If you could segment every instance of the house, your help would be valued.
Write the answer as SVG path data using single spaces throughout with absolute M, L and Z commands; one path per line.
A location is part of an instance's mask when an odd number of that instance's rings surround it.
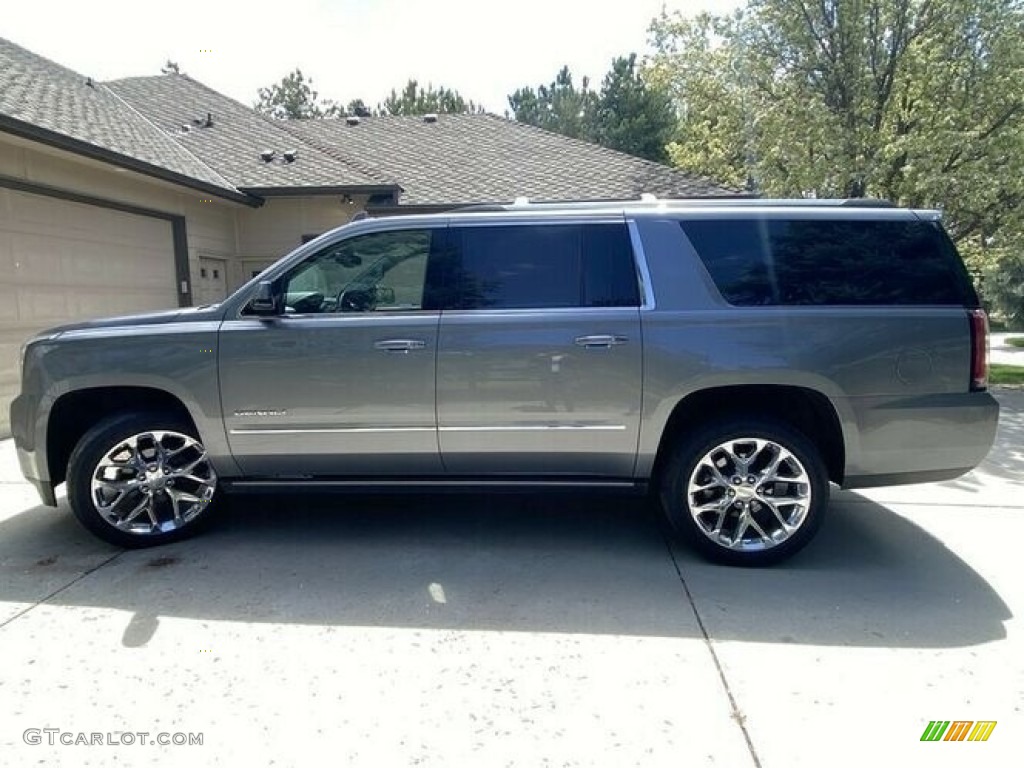
M 491 115 L 455 115 L 274 121 L 182 74 L 97 82 L 0 38 L 0 432 L 7 430 L 8 404 L 18 386 L 15 362 L 22 341 L 41 329 L 76 319 L 214 302 L 308 238 L 349 221 L 360 210 L 371 214 L 440 211 L 468 204 L 510 201 L 520 196 L 541 200 L 635 198 L 644 191 L 664 197 L 723 196 L 735 191 L 661 165 Z

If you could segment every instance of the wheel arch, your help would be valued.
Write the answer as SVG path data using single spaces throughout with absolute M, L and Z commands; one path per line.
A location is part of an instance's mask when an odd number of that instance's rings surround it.
M 673 408 L 662 431 L 652 469 L 652 480 L 656 482 L 676 441 L 703 424 L 718 420 L 746 415 L 780 420 L 798 430 L 811 440 L 821 454 L 830 480 L 840 485 L 844 481 L 846 461 L 846 444 L 840 418 L 835 406 L 827 396 L 816 390 L 801 386 L 768 384 L 742 384 L 710 387 L 692 392 L 679 400 Z
M 46 461 L 50 481 L 54 486 L 65 480 L 70 456 L 75 447 L 85 433 L 104 419 L 123 413 L 134 412 L 155 411 L 172 414 L 186 423 L 202 438 L 193 415 L 182 400 L 168 391 L 153 387 L 132 385 L 128 386 L 100 386 L 72 390 L 61 395 L 50 408 L 46 428 Z

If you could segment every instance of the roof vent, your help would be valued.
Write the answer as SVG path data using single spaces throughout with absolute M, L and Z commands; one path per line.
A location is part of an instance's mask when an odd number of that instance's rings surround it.
M 295 161 L 297 157 L 298 149 L 292 149 L 283 152 L 283 158 L 286 163 L 291 163 Z
M 640 200 L 643 202 L 657 202 L 658 200 L 657 196 L 651 193 L 642 193 L 640 196 Z
M 203 126 L 208 128 L 213 126 L 213 120 L 212 113 L 208 112 Z
M 356 126 L 360 124 L 360 118 L 354 115 L 350 115 L 345 118 L 347 125 L 352 126 Z
M 522 196 L 520 197 L 516 197 L 513 202 L 513 206 L 528 206 L 530 203 L 529 197 Z
M 423 123 L 438 123 L 438 115 L 435 113 L 427 113 L 423 115 Z
M 188 123 L 180 125 L 180 129 L 182 133 L 187 133 L 191 131 L 191 127 Z
M 260 153 L 260 157 L 265 163 L 269 163 L 274 159 L 275 155 L 275 150 L 265 150 Z

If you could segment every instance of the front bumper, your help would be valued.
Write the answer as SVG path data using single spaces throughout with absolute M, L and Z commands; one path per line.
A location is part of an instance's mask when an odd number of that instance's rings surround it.
M 48 506 L 57 506 L 53 483 L 49 479 L 47 468 L 45 463 L 44 446 L 38 446 L 36 438 L 36 422 L 37 404 L 34 399 L 21 394 L 12 401 L 10 408 L 10 422 L 19 464 L 23 475 L 36 489 L 43 503 Z

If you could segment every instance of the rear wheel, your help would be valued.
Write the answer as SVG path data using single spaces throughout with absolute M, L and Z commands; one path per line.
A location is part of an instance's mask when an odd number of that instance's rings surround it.
M 68 472 L 68 495 L 73 512 L 82 524 L 100 538 L 117 545 L 132 548 L 151 546 L 178 540 L 194 533 L 210 515 L 217 487 L 217 476 L 202 445 L 191 427 L 169 414 L 146 413 L 118 416 L 101 422 L 83 436 L 70 457 Z
M 769 565 L 790 557 L 808 543 L 819 527 L 828 504 L 829 488 L 825 465 L 812 441 L 784 423 L 768 419 L 738 419 L 710 424 L 677 443 L 662 475 L 661 502 L 668 520 L 679 536 L 709 559 L 731 565 Z

